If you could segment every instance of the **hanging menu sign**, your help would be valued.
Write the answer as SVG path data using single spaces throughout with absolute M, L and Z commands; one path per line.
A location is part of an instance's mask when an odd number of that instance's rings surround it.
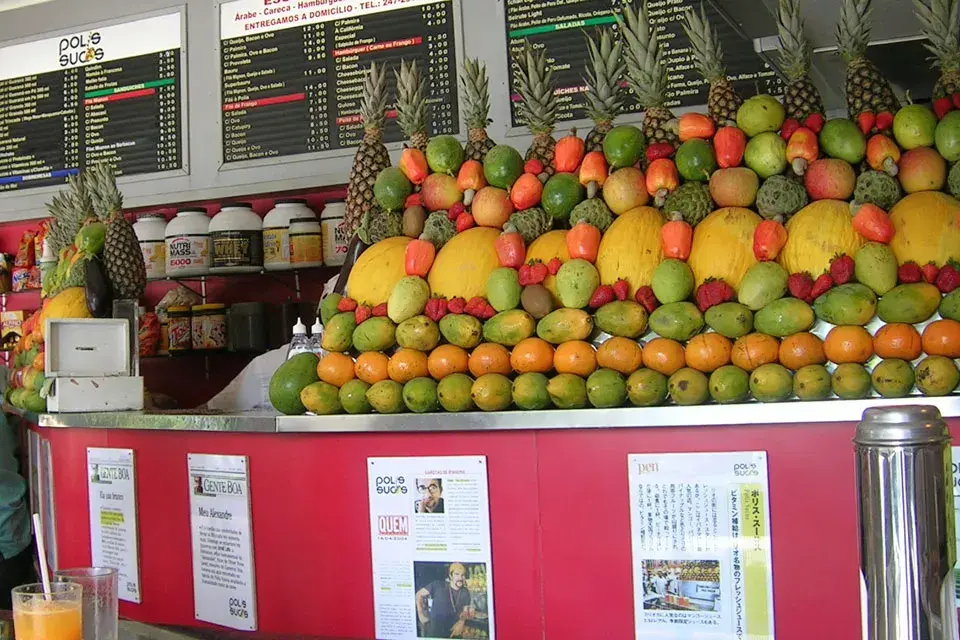
M 587 119 L 584 76 L 589 63 L 585 34 L 595 35 L 597 28 L 616 26 L 615 12 L 624 5 L 624 0 L 515 0 L 506 2 L 506 24 L 508 48 L 511 59 L 509 74 L 512 98 L 512 126 L 523 126 L 517 108 L 519 96 L 516 90 L 516 64 L 513 60 L 527 40 L 539 48 L 545 48 L 554 71 L 553 77 L 560 104 L 559 121 Z M 658 28 L 660 45 L 664 50 L 664 65 L 668 68 L 669 86 L 666 106 L 671 108 L 706 104 L 709 87 L 697 72 L 689 41 L 682 27 L 685 11 L 692 9 L 700 11 L 701 2 L 692 0 L 649 0 L 650 19 Z M 754 51 L 753 43 L 735 30 L 712 4 L 704 3 L 709 21 L 717 31 L 724 48 L 724 63 L 736 89 L 745 96 L 761 93 L 782 94 L 782 84 L 772 68 Z M 631 96 L 624 111 L 637 114 L 643 110 Z
M 223 154 L 225 163 L 326 151 L 359 146 L 364 134 L 360 111 L 364 74 L 371 63 L 386 64 L 389 95 L 395 95 L 395 72 L 401 59 L 414 60 L 426 78 L 429 109 L 429 135 L 459 132 L 453 0 L 238 0 L 221 5 L 221 77 Z M 383 139 L 388 142 L 404 140 L 391 107 Z
M 153 173 L 181 169 L 181 15 L 176 13 L 0 48 L 0 192 L 61 184 L 71 175 L 92 164 L 109 161 L 121 175 Z

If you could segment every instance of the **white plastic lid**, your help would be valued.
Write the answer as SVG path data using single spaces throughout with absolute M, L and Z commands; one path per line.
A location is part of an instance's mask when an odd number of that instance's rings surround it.
M 323 329 L 320 319 L 321 318 L 317 318 L 311 328 L 311 335 L 315 336 L 321 334 Z
M 299 317 L 297 321 L 293 328 L 293 333 L 296 337 L 296 335 L 306 335 L 307 328 L 302 322 L 302 321 Z

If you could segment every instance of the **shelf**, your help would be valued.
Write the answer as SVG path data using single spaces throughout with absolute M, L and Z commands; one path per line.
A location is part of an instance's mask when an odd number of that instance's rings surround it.
M 41 289 L 27 289 L 20 291 L 13 291 L 7 292 L 0 294 L 6 296 L 16 296 L 29 294 L 33 294 L 40 295 L 41 293 Z
M 160 278 L 154 278 L 148 279 L 148 283 L 163 282 L 199 282 L 206 279 L 217 278 L 234 278 L 268 276 L 273 277 L 289 274 L 297 275 L 302 273 L 321 272 L 324 270 L 339 270 L 341 267 L 332 267 L 323 266 L 319 267 L 312 267 L 292 269 L 276 270 L 270 270 L 262 269 L 256 272 L 244 271 L 230 272 L 228 271 L 201 275 L 181 276 L 167 276 Z
M 215 356 L 246 356 L 255 357 L 267 352 L 265 351 L 240 351 L 218 350 L 192 350 L 174 354 L 164 355 L 142 356 L 139 358 L 141 362 L 148 361 L 174 361 L 192 357 Z

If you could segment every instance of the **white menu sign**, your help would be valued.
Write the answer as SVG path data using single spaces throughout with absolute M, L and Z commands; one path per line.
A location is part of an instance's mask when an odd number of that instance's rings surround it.
M 379 640 L 404 640 L 416 638 L 495 638 L 490 522 L 486 459 L 482 456 L 422 457 L 368 458 L 368 467 L 376 636 Z
M 91 448 L 87 448 L 89 506 L 91 537 L 91 553 L 93 566 L 116 568 L 118 572 L 118 599 L 136 603 L 141 603 L 138 546 L 138 531 L 134 452 L 130 449 Z
M 240 630 L 257 630 L 256 595 L 250 508 L 248 462 L 246 456 L 188 454 L 188 466 L 194 595 L 196 619 Z
M 628 459 L 636 639 L 653 638 L 683 640 L 708 637 L 715 640 L 773 640 L 774 632 L 768 478 L 766 452 L 735 453 L 631 454 Z

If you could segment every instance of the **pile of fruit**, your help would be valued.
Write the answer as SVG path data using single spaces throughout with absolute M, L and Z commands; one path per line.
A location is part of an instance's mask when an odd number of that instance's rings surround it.
M 780 0 L 782 64 L 790 79 L 782 102 L 765 94 L 742 100 L 726 78 L 719 39 L 703 13 L 687 10 L 686 24 L 700 71 L 710 83 L 708 113 L 671 114 L 664 106 L 666 74 L 646 2 L 623 8 L 619 41 L 610 30 L 589 37 L 588 98 L 595 127 L 586 137 L 552 135 L 557 107 L 546 52 L 526 47 L 517 60 L 521 105 L 534 139 L 526 154 L 488 140 L 484 65 L 470 60 L 462 75 L 471 140 L 465 149 L 453 136 L 426 137 L 416 70 L 405 65 L 398 74 L 398 111 L 410 140 L 396 167 L 373 165 L 384 99 L 383 70 L 371 70 L 366 86 L 367 137 L 354 166 L 350 205 L 359 238 L 369 245 L 352 266 L 344 297 L 333 293 L 321 302 L 325 357 L 299 356 L 281 367 L 274 377 L 272 401 L 284 413 L 377 413 L 638 406 L 784 400 L 951 394 L 960 382 L 960 266 L 960 110 L 954 70 L 960 63 L 955 0 L 917 4 L 917 13 L 945 73 L 936 86 L 934 106 L 901 103 L 865 54 L 870 0 L 842 0 L 838 47 L 848 65 L 848 118 L 825 120 L 821 98 L 808 78 L 810 47 L 804 38 L 798 0 Z M 623 105 L 622 79 L 646 107 L 642 126 L 612 126 Z

